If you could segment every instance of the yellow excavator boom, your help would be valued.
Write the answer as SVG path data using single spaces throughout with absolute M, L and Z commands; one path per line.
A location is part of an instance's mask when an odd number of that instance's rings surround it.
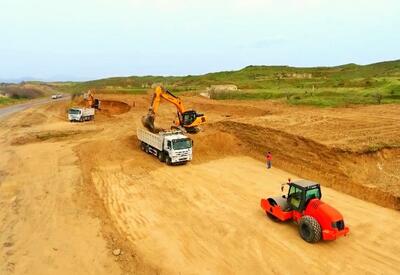
M 183 128 L 188 132 L 195 133 L 199 131 L 198 126 L 206 122 L 206 118 L 203 114 L 199 114 L 193 110 L 186 111 L 183 104 L 182 100 L 178 97 L 177 97 L 161 86 L 156 86 L 151 102 L 151 104 L 147 115 L 142 118 L 142 122 L 145 127 L 152 132 L 155 132 L 156 130 L 154 123 L 157 112 L 162 99 L 174 105 L 177 109 L 178 120 L 176 123 L 175 127 Z

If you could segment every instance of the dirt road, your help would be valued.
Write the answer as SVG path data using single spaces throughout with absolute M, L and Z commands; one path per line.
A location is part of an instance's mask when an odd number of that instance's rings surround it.
M 46 129 L 47 133 L 53 133 L 54 129 L 62 129 L 64 125 L 59 123 L 64 114 L 50 111 L 56 106 L 51 105 L 30 109 L 0 122 L 0 233 L 0 274 L 120 274 L 120 268 L 115 262 L 105 240 L 100 233 L 101 227 L 101 221 L 93 216 L 87 204 L 79 199 L 79 191 L 82 187 L 82 174 L 77 164 L 78 160 L 69 144 L 61 142 L 30 143 L 31 139 L 20 139 L 29 143 L 23 146 L 8 146 L 15 136 L 24 135 L 32 130 L 36 133 Z
M 400 259 L 397 254 L 400 249 L 400 213 L 323 186 L 323 199 L 340 210 L 351 230 L 351 235 L 333 242 L 324 242 L 312 245 L 304 242 L 298 235 L 296 224 L 277 224 L 268 219 L 258 205 L 262 196 L 280 194 L 280 185 L 290 177 L 294 179 L 301 176 L 281 170 L 283 158 L 276 154 L 273 169 L 267 170 L 256 154 L 262 147 L 251 140 L 252 132 L 245 131 L 239 136 L 230 123 L 242 123 L 246 116 L 251 120 L 256 116 L 265 117 L 278 115 L 280 106 L 257 107 L 244 103 L 217 103 L 197 102 L 212 123 L 195 136 L 194 161 L 186 166 L 168 167 L 155 158 L 140 151 L 134 132 L 147 108 L 147 98 L 139 97 L 113 96 L 93 123 L 71 124 L 65 121 L 65 102 L 25 111 L 0 123 L 0 202 L 1 206 L 0 273 L 11 274 L 124 274 L 128 273 L 151 274 L 225 274 L 296 273 L 317 274 L 350 273 L 395 274 L 400 273 Z M 270 141 L 281 146 L 292 146 L 281 135 L 268 129 Z M 307 142 L 311 151 L 315 143 L 293 136 L 298 147 L 288 147 L 294 155 Z M 173 109 L 161 107 L 159 123 L 169 123 Z M 288 162 L 287 169 L 293 171 L 296 167 L 294 162 Z M 317 155 L 322 147 L 315 147 L 311 153 Z M 312 166 L 311 159 L 299 158 Z
M 0 108 L 0 119 L 4 118 L 7 116 L 33 107 L 38 106 L 52 102 L 56 102 L 61 101 L 70 100 L 70 96 L 68 95 L 64 95 L 64 97 L 58 99 L 40 98 L 42 99 L 31 100 L 25 103 L 17 104 L 6 107 Z

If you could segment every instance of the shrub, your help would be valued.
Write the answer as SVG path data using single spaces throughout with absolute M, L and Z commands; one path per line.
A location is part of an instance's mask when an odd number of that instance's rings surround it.
M 381 104 L 382 98 L 383 98 L 381 94 L 378 92 L 377 91 L 374 95 L 374 97 L 377 103 L 380 104 Z
M 5 86 L 7 87 L 3 87 L 2 90 L 5 94 L 8 94 L 10 98 L 17 99 L 31 99 L 39 97 L 43 95 L 43 92 L 37 89 L 32 88 L 28 88 L 15 86 Z

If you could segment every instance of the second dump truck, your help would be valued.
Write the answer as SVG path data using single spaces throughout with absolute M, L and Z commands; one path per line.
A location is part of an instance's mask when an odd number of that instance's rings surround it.
M 93 108 L 87 108 L 77 107 L 73 107 L 68 110 L 68 119 L 70 122 L 77 121 L 81 122 L 90 120 L 94 119 L 95 113 L 95 109 Z
M 166 162 L 168 165 L 181 163 L 185 163 L 192 160 L 192 151 L 193 141 L 188 137 L 178 130 L 172 131 L 162 131 L 158 133 L 153 133 L 146 129 L 138 128 L 137 131 L 137 136 L 140 142 L 141 149 L 147 153 L 152 154 L 158 157 L 161 162 Z

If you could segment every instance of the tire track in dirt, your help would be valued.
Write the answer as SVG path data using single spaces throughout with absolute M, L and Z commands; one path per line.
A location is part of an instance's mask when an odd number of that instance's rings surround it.
M 110 250 L 117 248 L 121 249 L 121 255 L 118 256 L 118 263 L 125 274 L 159 274 L 160 272 L 156 267 L 146 264 L 138 259 L 137 250 L 133 242 L 134 237 L 140 240 L 141 236 L 139 232 L 132 235 L 127 234 L 122 228 L 135 228 L 134 224 L 136 225 L 140 223 L 139 219 L 133 224 L 128 223 L 125 218 L 121 218 L 126 211 L 129 211 L 131 206 L 127 206 L 120 202 L 127 201 L 132 201 L 131 196 L 123 190 L 129 188 L 122 183 L 126 180 L 132 181 L 132 171 L 127 175 L 119 171 L 129 169 L 132 156 L 125 150 L 120 148 L 126 146 L 126 141 L 123 139 L 111 143 L 107 140 L 91 141 L 76 146 L 75 151 L 80 160 L 81 169 L 83 173 L 83 189 L 79 192 L 81 196 L 80 200 L 88 201 L 93 216 L 100 218 L 102 221 L 102 234 L 107 243 Z M 149 168 L 143 167 L 137 170 L 134 166 L 134 173 L 136 170 L 140 174 L 147 173 Z M 118 163 L 108 166 L 112 163 Z
M 258 159 L 267 147 L 263 142 L 269 130 L 257 129 L 262 133 L 249 142 L 246 137 L 255 134 L 250 131 L 244 131 L 244 137 L 236 134 L 241 128 L 234 129 L 223 122 L 206 126 L 201 134 L 193 137 L 195 141 L 195 160 L 186 166 L 167 167 L 155 158 L 140 151 L 133 133 L 141 116 L 130 113 L 124 118 L 134 122 L 128 125 L 117 122 L 109 125 L 100 138 L 76 147 L 85 176 L 85 190 L 81 192 L 89 196 L 94 214 L 102 219 L 103 227 L 102 231 L 111 249 L 115 246 L 121 247 L 124 254 L 119 262 L 125 272 L 174 274 L 179 273 L 238 273 L 243 274 L 269 272 L 305 273 L 348 272 L 352 273 L 377 272 L 396 273 L 399 263 L 395 256 L 399 244 L 390 240 L 397 237 L 398 213 L 325 188 L 323 198 L 341 211 L 352 231 L 349 237 L 335 242 L 321 243 L 311 248 L 298 237 L 296 226 L 289 224 L 275 224 L 266 219 L 258 204 L 260 197 L 278 192 L 281 183 L 292 175 L 274 168 L 266 174 L 262 163 L 243 156 L 249 155 Z M 289 154 L 287 169 L 297 164 L 323 165 L 321 157 L 328 159 L 329 165 L 322 173 L 331 173 L 339 179 L 352 179 L 351 169 L 355 166 L 347 168 L 345 164 L 332 156 L 332 151 L 326 150 L 323 145 L 306 138 L 291 136 L 283 132 L 275 133 L 273 146 L 293 150 L 292 154 L 302 156 L 305 147 L 311 150 L 306 156 L 291 160 Z M 274 163 L 281 165 L 279 158 L 275 155 Z M 318 171 L 310 169 L 310 175 L 314 177 Z M 304 171 L 296 166 L 293 171 Z M 339 175 L 335 174 L 339 166 Z
M 91 172 L 93 184 L 117 232 L 126 238 L 126 242 L 135 252 L 135 259 L 138 265 L 164 274 L 189 273 L 235 273 L 242 274 L 266 272 L 305 272 L 306 274 L 346 272 L 378 272 L 393 273 L 400 268 L 395 251 L 400 248 L 398 242 L 391 242 L 392 237 L 397 239 L 398 213 L 325 188 L 323 190 L 324 200 L 338 208 L 343 213 L 346 222 L 352 230 L 349 236 L 333 242 L 324 242 L 311 246 L 303 241 L 298 235 L 296 226 L 290 223 L 278 224 L 267 219 L 259 206 L 259 200 L 262 196 L 279 193 L 280 182 L 293 176 L 275 168 L 267 172 L 262 163 L 248 157 L 238 156 L 218 159 L 184 166 L 171 167 L 161 164 L 139 180 L 129 177 L 132 168 L 118 166 L 108 167 L 98 167 Z M 385 225 L 385 231 L 381 230 L 381 225 Z M 144 162 L 137 160 L 137 166 Z M 369 210 L 372 214 L 367 217 Z

